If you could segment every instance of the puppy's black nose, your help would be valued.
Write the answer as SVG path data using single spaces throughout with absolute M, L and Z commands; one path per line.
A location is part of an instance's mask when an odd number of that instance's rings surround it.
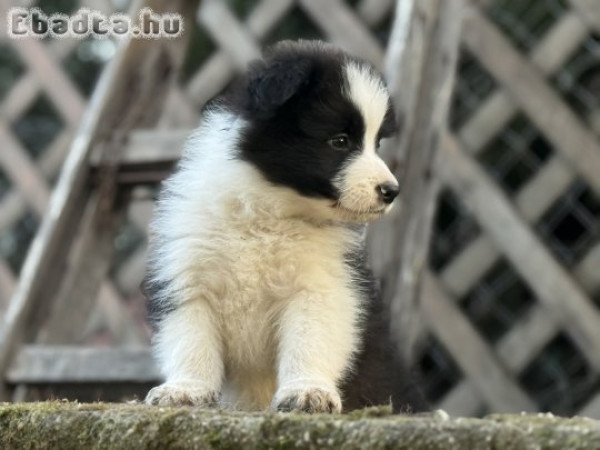
M 398 195 L 400 191 L 399 187 L 396 183 L 387 182 L 381 184 L 376 187 L 377 191 L 382 201 L 387 204 L 391 204 Z

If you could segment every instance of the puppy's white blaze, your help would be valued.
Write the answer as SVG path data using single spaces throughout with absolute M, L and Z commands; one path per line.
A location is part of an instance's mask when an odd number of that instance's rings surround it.
M 389 96 L 383 82 L 379 76 L 371 71 L 369 67 L 352 62 L 345 66 L 345 73 L 347 81 L 347 88 L 345 94 L 348 98 L 359 110 L 365 123 L 365 132 L 363 146 L 365 152 L 375 152 L 376 137 L 383 121 L 389 105 Z
M 398 183 L 387 166 L 375 152 L 377 134 L 384 120 L 389 104 L 389 96 L 381 78 L 367 67 L 351 62 L 345 68 L 345 73 L 347 80 L 347 87 L 344 93 L 347 97 L 358 109 L 362 115 L 365 127 L 365 133 L 363 139 L 363 150 L 360 155 L 347 165 L 338 176 L 335 184 L 341 192 L 340 203 L 343 207 L 359 212 L 365 212 L 379 207 L 379 197 L 375 187 L 386 182 Z

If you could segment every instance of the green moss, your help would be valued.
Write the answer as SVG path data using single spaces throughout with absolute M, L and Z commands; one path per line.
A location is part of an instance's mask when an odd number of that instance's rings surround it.
M 474 448 L 481 449 L 583 449 L 600 448 L 600 424 L 594 420 L 580 418 L 566 419 L 543 415 L 497 415 L 482 419 L 448 418 L 442 413 L 418 416 L 393 416 L 389 408 L 373 408 L 344 415 L 268 414 L 229 412 L 188 408 L 164 408 L 125 404 L 83 404 L 64 402 L 45 402 L 26 404 L 0 404 L 0 448 L 47 449 L 129 449 L 133 448 L 156 449 L 170 448 L 179 449 L 283 449 L 288 448 L 399 449 L 458 450 Z

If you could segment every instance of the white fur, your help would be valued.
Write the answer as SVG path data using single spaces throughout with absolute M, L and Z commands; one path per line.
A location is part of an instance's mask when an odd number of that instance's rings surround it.
M 352 62 L 345 67 L 345 73 L 348 84 L 345 95 L 360 110 L 365 126 L 365 132 L 362 144 L 362 152 L 340 172 L 335 182 L 341 194 L 339 200 L 340 206 L 347 209 L 363 215 L 380 214 L 390 209 L 391 205 L 387 207 L 382 206 L 376 187 L 384 183 L 392 183 L 397 185 L 397 180 L 384 162 L 376 153 L 376 147 L 377 135 L 382 124 L 389 105 L 389 96 L 381 78 L 372 72 L 369 67 Z
M 345 68 L 345 73 L 348 83 L 348 87 L 345 93 L 349 100 L 352 101 L 362 114 L 365 124 L 365 135 L 363 143 L 364 151 L 368 153 L 375 153 L 375 145 L 377 134 L 383 121 L 389 105 L 389 95 L 385 86 L 380 76 L 372 72 L 371 68 L 366 65 L 361 65 L 354 62 L 349 62 Z
M 336 211 L 328 201 L 306 198 L 287 188 L 272 185 L 250 164 L 233 158 L 238 136 L 245 123 L 226 111 L 216 111 L 206 115 L 198 132 L 188 141 L 179 171 L 167 182 L 165 195 L 159 203 L 152 229 L 154 281 L 168 283 L 164 301 L 176 302 L 177 309 L 163 322 L 155 339 L 155 352 L 167 382 L 149 392 L 148 402 L 178 403 L 187 399 L 196 404 L 208 403 L 214 393 L 221 393 L 223 406 L 247 409 L 263 409 L 290 396 L 317 395 L 334 405 L 334 411 L 341 408 L 337 386 L 349 366 L 358 344 L 357 320 L 361 309 L 359 297 L 351 287 L 351 275 L 344 263 L 344 254 L 363 238 L 336 220 Z

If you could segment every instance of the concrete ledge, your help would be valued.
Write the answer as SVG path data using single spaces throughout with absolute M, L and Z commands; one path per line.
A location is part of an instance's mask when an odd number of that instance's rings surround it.
M 66 402 L 46 402 L 25 404 L 0 404 L 0 449 L 79 449 L 164 449 L 168 448 L 187 449 L 233 448 L 253 449 L 274 448 L 317 449 L 340 448 L 349 449 L 386 448 L 418 450 L 517 449 L 586 449 L 600 449 L 600 422 L 584 418 L 565 419 L 546 415 L 494 415 L 483 419 L 449 418 L 443 413 L 414 417 L 391 415 L 387 408 L 374 408 L 346 415 L 250 414 L 188 408 L 164 408 L 125 404 L 82 404 Z

